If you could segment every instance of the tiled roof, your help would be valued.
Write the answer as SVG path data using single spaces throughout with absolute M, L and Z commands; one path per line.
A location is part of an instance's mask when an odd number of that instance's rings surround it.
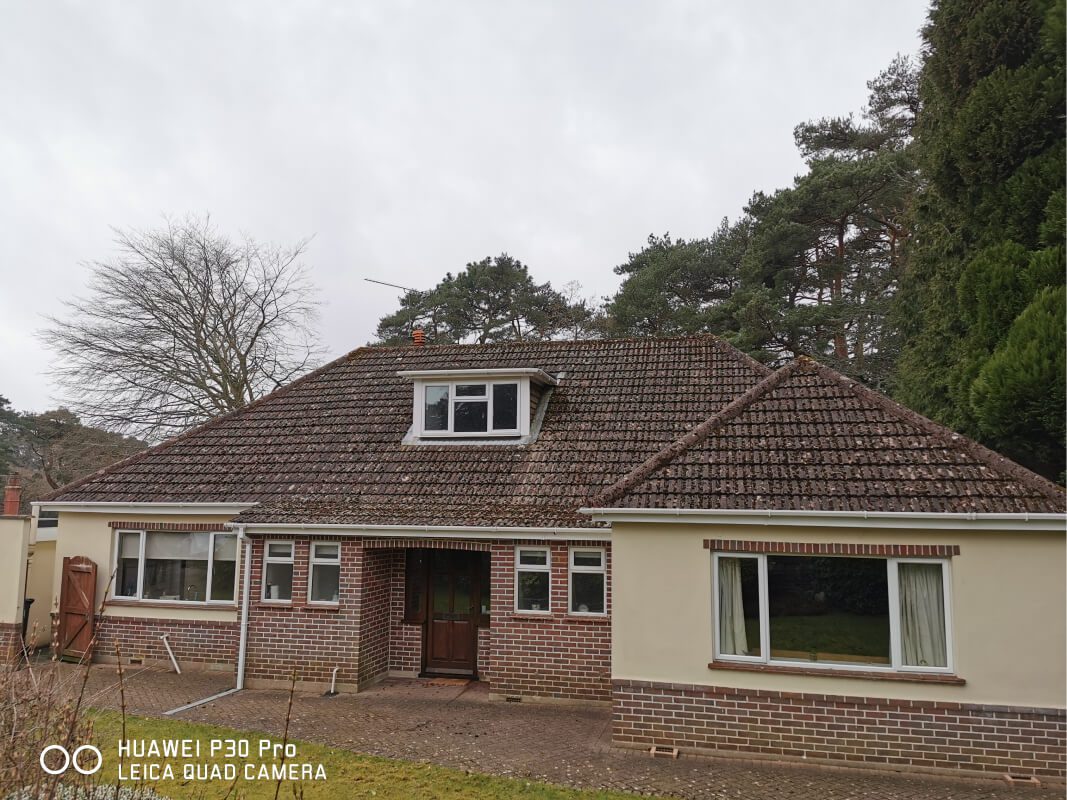
M 885 397 L 809 359 L 800 359 L 770 376 L 641 465 L 589 503 L 594 507 L 696 509 L 754 509 L 893 512 L 1064 513 L 1063 489 L 970 440 L 892 402 Z
M 762 380 L 770 370 L 714 337 L 699 336 L 682 338 L 359 349 L 263 399 L 60 490 L 50 499 L 85 502 L 262 502 L 242 518 L 278 522 L 423 525 L 590 526 L 593 522 L 576 511 L 586 500 Z M 459 444 L 401 444 L 412 420 L 412 382 L 397 375 L 399 370 L 508 368 L 535 367 L 562 378 L 549 400 L 539 437 L 528 446 Z

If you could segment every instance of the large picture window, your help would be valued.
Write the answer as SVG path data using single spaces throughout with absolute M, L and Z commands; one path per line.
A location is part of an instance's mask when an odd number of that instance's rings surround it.
M 951 672 L 951 656 L 947 561 L 719 553 L 714 558 L 715 650 L 717 659 L 831 667 Z
M 236 534 L 221 532 L 117 531 L 115 593 L 115 598 L 149 600 L 163 602 L 233 602 L 236 582 Z
M 473 381 L 469 382 L 430 383 L 423 386 L 422 409 L 422 435 L 427 436 L 495 436 L 520 434 L 519 415 L 520 390 L 518 381 L 499 381 L 485 382 Z

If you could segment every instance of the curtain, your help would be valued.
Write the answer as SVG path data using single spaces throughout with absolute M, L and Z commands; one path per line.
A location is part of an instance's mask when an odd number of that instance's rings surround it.
M 898 568 L 903 665 L 914 666 L 945 667 L 947 663 L 944 599 L 942 569 L 941 564 L 915 564 L 901 563 Z
M 736 558 L 719 558 L 719 615 L 720 651 L 724 654 L 749 655 L 745 624 L 741 577 L 741 560 Z

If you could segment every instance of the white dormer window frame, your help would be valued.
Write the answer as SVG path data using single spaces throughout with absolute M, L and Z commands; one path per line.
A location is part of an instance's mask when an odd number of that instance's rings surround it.
M 497 437 L 521 437 L 529 434 L 530 417 L 529 413 L 530 387 L 527 377 L 492 379 L 471 379 L 465 378 L 449 381 L 415 380 L 415 405 L 416 427 L 419 436 L 425 438 L 474 438 Z M 498 386 L 516 386 L 515 426 L 507 428 L 494 428 L 495 398 Z M 462 404 L 485 404 L 486 431 L 456 431 L 456 407 Z M 446 408 L 447 412 L 446 428 L 441 429 L 427 429 L 426 424 L 426 412 L 430 394 L 436 392 L 447 392 Z M 481 392 L 476 391 L 481 386 Z
M 413 379 L 413 434 L 420 439 L 512 439 L 521 440 L 531 434 L 531 382 L 544 386 L 555 386 L 556 380 L 539 369 L 519 369 L 443 370 L 403 371 L 397 374 Z M 493 427 L 499 387 L 516 386 L 515 426 L 506 428 Z M 484 403 L 486 424 L 486 430 L 456 430 L 457 409 L 466 404 L 477 406 Z M 434 392 L 444 406 L 447 416 L 444 427 L 427 427 L 427 410 L 428 400 Z

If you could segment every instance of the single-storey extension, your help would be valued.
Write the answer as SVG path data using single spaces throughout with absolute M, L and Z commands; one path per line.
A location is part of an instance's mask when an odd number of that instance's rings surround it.
M 1065 749 L 1065 550 L 1063 489 L 806 358 L 774 372 L 712 336 L 659 339 L 361 348 L 260 400 L 62 489 L 38 506 L 58 513 L 54 616 L 58 647 L 97 658 L 168 663 L 168 648 L 182 665 L 234 671 L 238 686 L 275 685 L 296 674 L 304 686 L 358 690 L 386 676 L 442 675 L 478 677 L 500 698 L 613 704 L 616 743 L 919 769 L 1023 773 L 1063 780 Z

